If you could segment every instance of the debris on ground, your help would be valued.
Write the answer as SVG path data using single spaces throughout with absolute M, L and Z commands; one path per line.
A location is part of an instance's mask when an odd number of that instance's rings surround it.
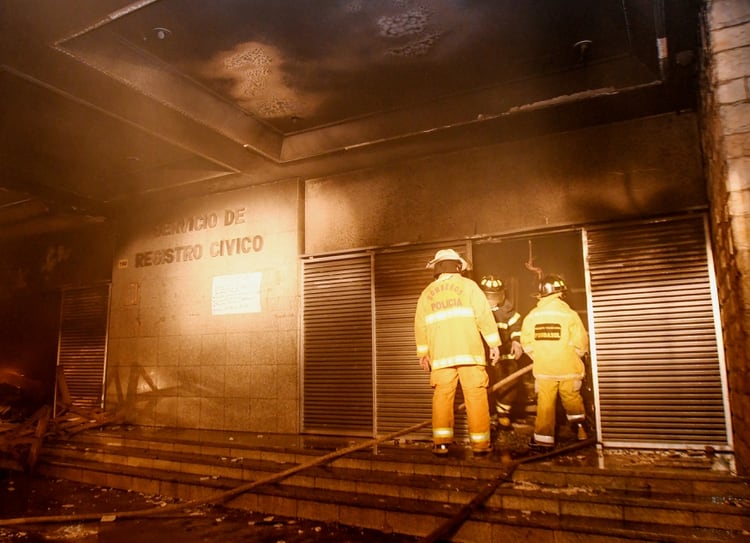
M 43 524 L 23 524 L 0 528 L 0 540 L 12 543 L 128 543 L 162 543 L 168 533 L 168 539 L 188 543 L 219 541 L 223 543 L 236 543 L 250 541 L 257 543 L 311 543 L 315 542 L 340 543 L 412 543 L 419 540 L 415 537 L 398 534 L 390 534 L 332 523 L 325 523 L 229 508 L 216 505 L 205 505 L 166 515 L 135 519 L 106 518 L 106 514 L 119 511 L 143 510 L 176 502 L 171 498 L 90 485 L 59 479 L 52 479 L 21 473 L 0 471 L 0 518 L 13 518 L 100 513 L 104 516 L 99 522 L 66 522 Z

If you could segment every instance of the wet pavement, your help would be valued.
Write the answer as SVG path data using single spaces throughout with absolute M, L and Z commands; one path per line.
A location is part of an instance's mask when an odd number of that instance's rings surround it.
M 319 542 L 342 543 L 415 543 L 420 538 L 399 534 L 391 534 L 339 525 L 244 511 L 216 505 L 205 505 L 182 509 L 161 515 L 130 519 L 116 518 L 117 512 L 153 510 L 179 503 L 170 498 L 29 475 L 10 471 L 0 472 L 0 518 L 22 522 L 8 526 L 0 526 L 0 541 L 15 543 L 69 542 L 92 543 L 160 543 L 167 539 L 188 543 L 209 542 L 308 543 Z M 571 453 L 554 457 L 546 461 L 561 465 L 603 467 L 640 470 L 645 469 L 680 469 L 689 474 L 691 470 L 723 470 L 716 466 L 716 458 L 700 452 L 669 451 L 601 450 L 595 447 L 587 447 Z M 385 447 L 409 455 L 431 454 L 425 443 L 409 442 L 393 442 Z M 456 445 L 446 461 L 471 459 L 470 449 Z M 517 431 L 499 435 L 495 444 L 525 442 Z M 294 437 L 258 437 L 254 438 L 286 447 Z M 53 522 L 33 522 L 32 517 L 57 517 L 63 515 L 70 519 Z M 80 521 L 75 516 L 102 513 L 98 520 Z M 490 458 L 481 458 L 482 463 L 501 458 L 502 451 L 498 448 Z M 316 442 L 318 447 L 335 445 L 328 437 Z
M 165 537 L 186 543 L 213 541 L 228 543 L 243 541 L 278 543 L 326 542 L 339 543 L 406 543 L 419 541 L 414 537 L 252 512 L 211 505 L 173 510 L 167 514 L 128 519 L 116 518 L 118 512 L 158 509 L 179 502 L 167 497 L 94 486 L 63 480 L 52 480 L 10 471 L 0 471 L 0 519 L 19 519 L 19 524 L 0 525 L 0 541 L 23 543 L 50 542 L 163 542 Z M 615 450 L 588 446 L 569 453 L 555 456 L 543 461 L 561 465 L 613 469 L 653 470 L 657 469 L 682 470 L 687 478 L 692 470 L 732 472 L 731 457 L 704 450 L 693 451 Z M 341 437 L 282 435 L 197 430 L 112 426 L 100 432 L 108 436 L 129 435 L 170 441 L 288 449 L 310 449 L 329 451 L 344 449 L 364 440 Z M 534 429 L 528 424 L 516 423 L 513 431 L 496 433 L 494 441 L 495 450 L 488 456 L 475 460 L 467 444 L 456 444 L 441 462 L 467 461 L 494 462 L 522 459 L 531 454 L 527 443 Z M 413 461 L 436 461 L 427 442 L 393 439 L 369 449 L 370 453 L 406 457 Z M 40 523 L 21 521 L 30 517 L 49 517 L 66 515 L 68 520 Z M 74 516 L 100 512 L 105 520 L 77 521 Z M 575 441 L 575 435 L 563 435 L 559 446 Z
M 178 541 L 182 543 L 214 542 L 229 543 L 253 541 L 259 543 L 411 543 L 419 540 L 414 537 L 348 527 L 332 523 L 324 523 L 250 512 L 218 506 L 206 505 L 160 516 L 150 516 L 146 518 L 87 521 L 70 521 L 15 524 L 11 526 L 0 526 L 0 541 L 12 543 L 133 543 L 162 543 L 166 541 Z M 71 517 L 88 513 L 109 514 L 115 512 L 132 511 L 163 507 L 176 502 L 169 498 L 89 485 L 63 480 L 53 480 L 12 472 L 0 472 L 0 518 L 11 519 L 65 515 Z

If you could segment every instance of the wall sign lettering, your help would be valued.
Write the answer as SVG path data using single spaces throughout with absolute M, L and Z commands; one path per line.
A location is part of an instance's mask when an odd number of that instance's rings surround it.
M 173 221 L 157 225 L 153 231 L 154 236 L 156 237 L 200 231 L 214 228 L 218 226 L 228 226 L 245 223 L 245 208 L 225 209 L 222 215 L 213 212 L 186 217 Z
M 223 256 L 230 256 L 240 254 L 247 254 L 253 252 L 260 252 L 263 247 L 263 240 L 262 236 L 257 235 L 255 236 L 248 236 L 229 239 L 224 239 L 210 243 L 210 254 L 212 257 Z
M 221 239 L 209 242 L 205 247 L 201 243 L 159 248 L 154 250 L 139 252 L 135 254 L 135 267 L 137 268 L 193 261 L 197 261 L 207 256 L 212 258 L 234 256 L 260 252 L 264 246 L 264 238 L 260 235 L 250 235 L 238 237 Z M 226 209 L 221 213 L 211 212 L 182 218 L 178 220 L 159 224 L 153 229 L 153 235 L 157 237 L 201 231 L 215 228 L 219 226 L 230 226 L 246 223 L 245 208 Z

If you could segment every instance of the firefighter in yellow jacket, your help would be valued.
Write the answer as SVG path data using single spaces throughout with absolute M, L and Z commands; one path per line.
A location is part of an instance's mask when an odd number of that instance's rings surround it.
M 589 349 L 589 338 L 580 317 L 562 298 L 567 289 L 565 281 L 560 276 L 550 275 L 542 279 L 539 286 L 539 301 L 523 320 L 521 335 L 521 343 L 524 350 L 533 360 L 533 372 L 537 394 L 537 412 L 532 445 L 539 448 L 550 448 L 555 446 L 556 401 L 559 394 L 568 422 L 577 427 L 577 436 L 580 441 L 587 438 L 583 424 L 586 418 L 583 399 L 580 391 L 585 372 L 585 367 L 582 358 Z
M 438 455 L 447 454 L 454 437 L 454 401 L 457 384 L 460 382 L 465 400 L 471 447 L 475 454 L 491 452 L 490 425 L 487 395 L 488 377 L 482 336 L 490 348 L 490 359 L 496 361 L 499 357 L 500 336 L 486 297 L 475 282 L 461 275 L 468 267 L 468 263 L 453 249 L 438 250 L 426 267 L 433 269 L 435 280 L 420 294 L 415 315 L 415 335 L 420 366 L 426 371 L 431 371 L 430 382 L 433 389 L 432 412 L 433 440 L 433 452 Z

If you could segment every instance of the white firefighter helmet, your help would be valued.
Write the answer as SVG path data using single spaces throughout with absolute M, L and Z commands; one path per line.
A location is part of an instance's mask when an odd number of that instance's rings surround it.
M 458 254 L 455 250 L 451 249 L 442 249 L 437 251 L 434 258 L 430 261 L 428 263 L 426 267 L 430 269 L 434 268 L 438 262 L 447 261 L 455 261 L 460 262 L 461 266 L 461 271 L 466 271 L 469 267 L 468 262 Z

